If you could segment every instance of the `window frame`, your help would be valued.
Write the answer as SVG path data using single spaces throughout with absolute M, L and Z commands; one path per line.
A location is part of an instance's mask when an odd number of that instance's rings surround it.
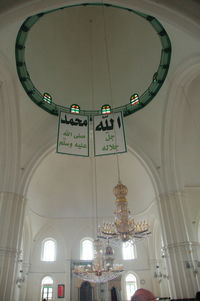
M 128 282 L 130 285 L 131 283 L 131 281 L 126 281 L 127 277 L 130 275 L 131 275 L 135 278 L 135 282 L 132 282 L 133 283 L 134 283 L 136 288 L 135 291 L 139 288 L 138 283 L 138 277 L 133 271 L 129 271 L 125 274 L 124 278 L 124 282 L 125 294 L 125 300 L 131 301 L 130 300 L 132 299 L 128 299 L 127 286 Z
M 122 256 L 123 260 L 127 261 L 128 260 L 135 260 L 137 257 L 136 247 L 135 243 L 133 246 L 131 243 L 127 242 L 123 242 L 122 245 Z M 126 243 L 127 243 L 131 244 L 128 246 L 133 248 L 132 249 L 133 257 L 129 257 L 127 256 L 126 258 L 125 253 L 125 247 L 124 247 Z
M 54 238 L 50 237 L 46 237 L 48 238 L 43 239 L 41 249 L 41 256 L 40 260 L 43 262 L 55 262 L 57 257 L 57 242 Z M 54 243 L 54 259 L 52 260 L 44 260 L 45 249 L 45 245 L 47 241 L 53 241 Z
M 53 301 L 54 285 L 54 280 L 52 276 L 47 275 L 43 277 L 41 281 L 41 300 L 45 299 L 44 298 L 48 301 L 49 300 Z M 52 281 L 52 283 L 43 283 L 43 280 L 46 278 L 50 278 Z M 48 297 L 49 293 L 48 295 L 48 290 L 50 289 L 52 290 L 51 295 L 52 293 L 52 297 L 50 300 Z M 44 295 L 44 288 L 47 288 L 47 297 L 45 296 Z
M 81 239 L 80 244 L 80 260 L 86 260 L 84 261 L 93 260 L 94 258 L 94 249 L 93 244 L 94 240 L 93 239 L 89 237 L 84 237 L 86 238 Z M 88 258 L 88 259 L 83 258 L 83 245 L 84 241 L 90 241 L 92 244 L 92 258 Z

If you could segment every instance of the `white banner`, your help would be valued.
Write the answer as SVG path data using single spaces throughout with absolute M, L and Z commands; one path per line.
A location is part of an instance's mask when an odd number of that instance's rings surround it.
M 123 119 L 122 112 L 118 112 L 120 113 L 115 113 L 96 116 L 94 116 L 93 130 L 94 134 L 94 152 L 95 156 L 106 155 L 111 154 L 122 153 L 127 151 L 126 146 L 124 131 Z
M 58 131 L 57 146 L 57 152 L 59 153 L 75 155 L 82 156 L 89 156 L 89 121 L 87 116 L 82 116 L 74 114 L 69 114 L 64 112 L 60 112 L 59 121 Z

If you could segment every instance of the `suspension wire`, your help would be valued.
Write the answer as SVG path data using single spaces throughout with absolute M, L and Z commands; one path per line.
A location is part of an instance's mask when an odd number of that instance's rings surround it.
M 104 0 L 101 1 L 102 5 L 103 22 L 104 38 L 105 47 L 106 55 L 106 60 L 107 66 L 108 80 L 109 86 L 110 100 L 111 106 L 112 108 L 114 104 L 113 99 L 112 87 L 111 70 L 110 57 L 109 53 L 108 44 L 107 27 L 106 20 L 104 2 Z M 121 179 L 119 161 L 119 156 L 116 148 L 115 152 L 117 168 L 118 183 L 121 183 Z M 114 123 L 115 144 L 116 146 L 117 144 L 117 139 L 115 125 Z
M 93 43 L 92 39 L 93 35 L 93 22 L 91 18 L 89 21 L 89 60 L 90 64 L 89 66 L 90 78 L 89 82 L 90 92 L 89 91 L 90 98 L 90 102 L 93 109 L 94 106 L 94 90 L 93 85 L 94 87 L 93 80 Z M 93 231 L 92 229 L 94 240 L 95 238 L 95 229 L 96 221 L 95 223 L 96 215 L 96 210 L 95 205 L 96 207 L 95 194 L 96 196 L 95 189 L 94 175 L 93 158 L 91 154 L 90 155 L 90 162 L 91 170 L 92 182 L 91 180 L 92 188 L 92 211 L 93 215 L 92 222 Z M 92 139 L 90 135 L 90 140 Z M 89 124 L 90 126 L 90 121 Z
M 110 57 L 109 55 L 108 44 L 107 27 L 105 14 L 104 1 L 102 0 L 102 7 L 103 23 L 104 42 L 105 46 L 106 58 L 107 71 L 108 77 L 108 82 L 109 88 L 110 100 L 112 107 L 113 105 L 113 99 L 112 88 L 111 71 Z
M 93 230 L 94 238 L 96 238 L 98 233 L 98 209 L 97 200 L 98 202 L 97 193 L 97 177 L 96 158 L 93 153 L 91 157 L 90 157 L 92 173 L 92 195 L 93 203 L 92 201 L 93 206 L 92 210 L 94 215 L 93 220 Z M 90 34 L 89 32 L 90 38 L 89 36 L 90 42 L 90 90 L 90 96 L 92 108 L 94 110 L 95 103 L 94 102 L 94 59 L 93 40 L 93 21 L 91 18 L 89 21 L 89 26 Z
M 97 200 L 98 202 L 97 195 L 97 171 L 96 160 L 94 156 L 94 162 L 93 160 L 94 164 L 94 185 L 95 189 L 94 193 L 95 197 L 95 222 L 96 238 L 98 234 L 98 205 Z
M 89 26 L 90 34 L 89 32 L 90 38 L 89 36 L 90 41 L 89 45 L 90 47 L 89 52 L 90 50 L 90 100 L 93 111 L 94 109 L 94 78 L 94 57 L 93 40 L 93 21 L 91 18 L 89 21 Z

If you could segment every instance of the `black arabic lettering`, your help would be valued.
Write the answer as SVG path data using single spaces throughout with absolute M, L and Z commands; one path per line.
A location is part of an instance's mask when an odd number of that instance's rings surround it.
M 72 117 L 68 122 L 67 117 L 67 116 L 65 113 L 65 117 L 63 120 L 61 117 L 61 123 L 69 124 L 73 126 L 79 125 L 80 126 L 87 126 L 88 123 L 87 120 L 86 118 L 83 122 L 81 119 L 77 118 L 74 120 Z
M 103 121 L 99 121 L 101 122 L 97 125 L 95 130 L 98 131 L 106 131 L 113 130 L 114 121 L 115 120 L 111 118 L 110 121 L 110 126 L 108 123 L 108 119 L 105 120 L 105 126 L 103 125 Z
M 119 129 L 121 126 L 121 120 L 119 116 L 118 115 L 117 121 Z

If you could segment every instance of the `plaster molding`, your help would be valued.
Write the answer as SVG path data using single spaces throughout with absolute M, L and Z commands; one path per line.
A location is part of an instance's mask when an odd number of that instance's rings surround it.
M 155 193 L 155 198 L 147 208 L 143 211 L 137 214 L 136 216 L 146 214 L 157 201 L 161 192 L 163 191 L 162 186 L 158 171 L 151 160 L 150 159 L 141 149 L 133 150 L 129 145 L 128 147 L 128 151 L 135 157 L 136 157 L 145 170 L 150 179 L 151 182 Z M 32 178 L 36 170 L 40 164 L 45 158 L 47 156 L 51 153 L 56 149 L 55 141 L 55 137 L 51 137 L 53 138 L 49 140 L 47 144 L 42 145 L 42 146 L 37 153 L 35 153 L 24 170 L 21 182 L 20 191 L 22 191 L 25 196 L 27 195 L 28 188 Z M 29 208 L 33 213 L 41 217 L 42 217 L 49 218 L 41 215 Z
M 176 191 L 178 192 L 171 192 L 164 194 L 160 195 L 159 203 L 160 205 L 160 209 L 162 216 L 161 223 L 163 226 L 164 232 L 163 230 L 164 236 L 164 244 L 166 245 L 170 243 L 182 241 L 189 241 L 189 236 L 185 214 L 184 208 L 184 204 L 183 200 L 184 200 L 186 195 L 185 193 L 181 191 Z
M 158 170 L 155 165 L 150 158 L 146 153 L 142 151 L 142 149 L 138 147 L 136 143 L 135 144 L 134 150 L 132 147 L 128 146 L 128 151 L 134 156 L 135 156 L 144 168 L 148 175 L 151 181 L 152 185 L 154 189 L 155 195 L 156 197 L 159 196 L 160 192 L 161 194 L 163 190 L 162 185 L 162 183 Z
M 57 246 L 59 243 L 60 247 L 59 247 L 60 249 L 62 245 L 62 248 L 63 252 L 66 256 L 67 250 L 66 243 L 64 238 L 60 232 L 59 228 L 53 226 L 50 222 L 45 224 L 37 231 L 36 235 L 33 236 L 33 240 L 35 243 L 35 247 L 31 246 L 33 247 L 32 252 L 34 252 L 34 248 L 37 247 L 38 244 L 41 244 L 48 238 L 55 240 Z M 67 255 L 68 257 L 68 254 Z
M 92 216 L 84 216 L 86 217 L 78 216 L 61 216 L 63 217 L 55 216 L 49 216 L 40 214 L 32 209 L 31 207 L 28 207 L 28 210 L 30 210 L 30 212 L 36 216 L 37 216 L 44 219 L 44 218 L 50 222 L 51 222 L 51 220 L 87 220 L 95 220 L 96 218 Z M 143 216 L 147 216 L 150 212 L 153 206 L 157 206 L 157 201 L 155 198 L 149 205 L 149 206 L 144 209 L 144 210 L 139 212 L 136 214 L 133 213 L 132 216 L 136 219 Z M 98 219 L 101 220 L 105 219 L 106 218 L 102 216 L 98 216 Z M 109 219 L 113 220 L 113 215 L 109 216 L 107 216 L 107 219 Z M 151 218 L 154 219 L 155 217 Z
M 171 243 L 165 246 L 165 248 L 170 249 L 184 247 L 190 247 L 188 248 L 194 247 L 192 246 L 199 247 L 200 245 L 200 243 L 199 242 L 183 241 L 184 242 L 179 242 Z
M 55 150 L 55 137 L 54 137 L 46 144 L 42 145 L 42 147 L 35 153 L 34 154 L 28 163 L 26 167 L 25 169 L 24 167 L 23 173 L 20 184 L 20 191 L 22 191 L 24 195 L 27 195 L 27 191 L 31 180 L 33 175 L 37 168 L 46 156 Z
M 162 137 L 162 150 L 161 152 L 162 156 L 161 161 L 162 159 L 164 186 L 166 192 L 174 191 L 178 191 L 183 189 L 183 184 L 180 172 L 179 162 L 179 158 L 176 154 L 176 138 L 181 134 L 181 130 L 180 126 L 186 104 L 186 103 L 182 101 L 183 97 L 183 88 L 185 92 L 191 82 L 200 72 L 200 56 L 196 55 L 189 58 L 180 65 L 177 69 L 173 75 L 171 79 L 171 84 L 164 112 L 163 120 Z
M 11 248 L 5 247 L 4 248 L 0 247 L 0 256 L 16 256 L 18 255 L 20 251 L 15 248 Z
M 173 191 L 172 193 L 172 191 L 165 193 L 159 195 L 159 200 L 161 201 L 165 201 L 167 199 L 174 199 L 172 198 L 176 199 L 178 198 L 181 202 L 187 195 L 187 191 L 186 193 L 183 189 L 182 191 Z
M 11 192 L 5 191 L 0 191 L 0 200 L 3 199 L 7 200 L 20 201 L 25 202 L 26 199 L 25 198 L 23 195 Z
M 14 75 L 11 71 L 9 65 L 4 57 L 0 56 L 0 80 L 2 83 L 0 87 L 1 111 L 0 116 L 0 120 L 1 152 L 1 169 L 4 170 L 0 178 L 0 190 L 17 191 L 19 178 L 19 171 L 20 149 L 20 126 L 19 109 L 18 100 L 15 83 L 14 82 Z

